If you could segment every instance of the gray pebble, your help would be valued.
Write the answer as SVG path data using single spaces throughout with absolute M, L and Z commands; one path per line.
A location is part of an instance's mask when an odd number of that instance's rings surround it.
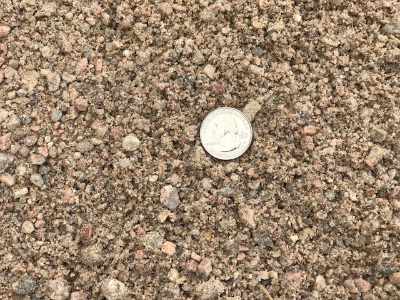
M 12 287 L 15 294 L 20 295 L 28 295 L 34 292 L 37 287 L 37 283 L 36 282 L 33 278 L 28 275 L 23 275 L 19 280 L 14 283 Z
M 13 162 L 14 158 L 10 155 L 5 153 L 1 153 L 0 151 L 0 173 L 3 173 L 10 165 Z
M 176 209 L 180 203 L 180 199 L 179 197 L 178 190 L 174 187 L 170 185 L 169 185 L 162 187 L 160 194 L 160 199 L 161 203 L 169 209 L 172 210 L 176 210 Z
M 61 120 L 62 116 L 62 112 L 59 110 L 56 109 L 52 111 L 51 115 L 51 119 L 53 122 L 57 122 Z
M 381 128 L 377 127 L 373 127 L 371 130 L 370 135 L 372 140 L 375 142 L 379 143 L 384 142 L 387 136 L 387 132 Z

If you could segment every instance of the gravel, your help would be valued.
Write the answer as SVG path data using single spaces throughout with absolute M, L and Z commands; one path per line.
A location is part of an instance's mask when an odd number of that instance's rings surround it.
M 69 292 L 85 293 L 88 299 L 102 299 L 101 283 L 106 278 L 115 278 L 130 290 L 127 299 L 383 299 L 400 299 L 398 248 L 400 244 L 400 147 L 399 29 L 399 1 L 266 1 L 191 0 L 181 1 L 71 1 L 5 0 L 1 2 L 0 20 L 0 299 L 51 299 L 47 284 L 56 278 L 63 278 Z M 254 136 L 252 145 L 244 155 L 233 161 L 219 161 L 208 155 L 199 142 L 199 128 L 206 115 L 218 107 L 231 107 L 241 110 L 251 119 Z M 31 294 L 17 295 L 13 287 L 26 274 L 38 283 Z M 30 222 L 25 231 L 21 228 L 24 221 Z

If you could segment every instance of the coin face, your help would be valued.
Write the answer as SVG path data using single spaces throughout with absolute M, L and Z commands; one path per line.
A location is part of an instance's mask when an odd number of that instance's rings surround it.
M 246 152 L 251 143 L 253 135 L 251 124 L 244 114 L 237 109 L 226 107 L 222 107 L 216 109 L 208 114 L 201 124 L 200 133 L 201 142 L 204 148 L 209 154 L 218 159 L 225 160 L 231 160 L 239 157 Z

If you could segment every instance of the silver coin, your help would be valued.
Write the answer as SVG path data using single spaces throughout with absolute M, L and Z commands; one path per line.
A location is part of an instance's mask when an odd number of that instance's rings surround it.
M 216 109 L 208 114 L 201 124 L 200 133 L 201 142 L 204 148 L 209 154 L 218 159 L 225 160 L 231 160 L 239 157 L 244 154 L 251 144 L 253 136 L 252 127 L 250 122 L 242 112 L 236 109 L 227 107 L 222 107 Z

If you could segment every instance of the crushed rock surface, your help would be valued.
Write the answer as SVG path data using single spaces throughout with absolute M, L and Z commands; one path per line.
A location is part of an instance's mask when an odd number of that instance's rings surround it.
M 370 299 L 400 299 L 400 293 L 400 63 L 400 1 L 381 1 L 331 0 L 322 1 L 222 0 L 129 1 L 125 0 L 85 1 L 1 0 L 0 25 L 0 299 L 7 299 L 167 299 Z M 253 123 L 254 143 L 241 158 L 231 162 L 218 161 L 208 156 L 200 146 L 198 130 L 202 120 L 211 111 L 221 105 L 242 109 Z

